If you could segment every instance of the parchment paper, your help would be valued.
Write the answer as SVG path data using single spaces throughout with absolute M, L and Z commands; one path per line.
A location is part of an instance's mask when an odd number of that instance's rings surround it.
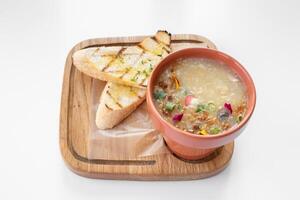
M 90 159 L 108 159 L 112 160 L 131 159 L 136 159 L 148 156 L 167 153 L 168 150 L 164 143 L 162 136 L 153 127 L 147 112 L 146 102 L 142 103 L 131 115 L 114 128 L 106 130 L 99 130 L 96 126 L 95 121 L 95 117 L 100 95 L 105 85 L 103 81 L 94 80 L 92 86 L 92 92 L 93 98 L 91 116 L 91 122 L 90 126 L 91 130 L 89 138 L 88 155 Z

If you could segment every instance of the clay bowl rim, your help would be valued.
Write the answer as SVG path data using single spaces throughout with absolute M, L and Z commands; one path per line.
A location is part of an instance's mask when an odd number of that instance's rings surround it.
M 254 83 L 250 75 L 247 71 L 237 60 L 225 53 L 220 51 L 206 48 L 184 48 L 186 49 L 179 50 L 175 52 L 171 53 L 163 59 L 160 62 L 154 69 L 151 74 L 148 85 L 147 90 L 147 104 L 150 104 L 151 109 L 154 113 L 155 117 L 160 121 L 168 126 L 168 128 L 172 129 L 184 135 L 198 139 L 212 139 L 221 138 L 229 135 L 234 133 L 239 130 L 247 124 L 253 113 L 256 105 L 256 91 Z M 251 97 L 248 96 L 248 102 L 246 115 L 238 125 L 222 132 L 222 133 L 214 135 L 197 135 L 180 129 L 176 127 L 164 119 L 158 111 L 155 106 L 153 101 L 152 92 L 154 88 L 154 79 L 156 79 L 153 74 L 154 74 L 166 65 L 170 63 L 179 58 L 194 57 L 199 57 L 195 54 L 201 54 L 201 51 L 205 51 L 210 53 L 217 54 L 227 59 L 232 60 L 238 68 L 240 68 L 245 77 L 247 77 L 250 84 L 250 86 L 244 83 L 245 87 L 251 91 L 247 93 L 253 96 Z M 190 53 L 194 55 L 185 55 L 185 51 L 186 52 L 190 51 L 195 51 L 198 53 Z M 243 78 L 238 74 L 243 83 L 245 82 L 244 78 Z M 178 53 L 180 56 L 177 57 Z M 214 59 L 217 60 L 219 59 Z

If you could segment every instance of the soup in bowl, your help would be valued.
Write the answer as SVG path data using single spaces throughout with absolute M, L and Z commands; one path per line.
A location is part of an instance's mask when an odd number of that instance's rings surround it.
M 155 126 L 162 134 L 168 146 L 174 153 L 183 158 L 192 160 L 202 158 L 213 152 L 216 148 L 228 143 L 238 136 L 250 117 L 254 109 L 256 97 L 254 84 L 249 74 L 235 59 L 221 52 L 215 50 L 200 48 L 191 48 L 178 51 L 167 56 L 154 70 L 150 78 L 147 93 L 147 104 L 150 116 Z

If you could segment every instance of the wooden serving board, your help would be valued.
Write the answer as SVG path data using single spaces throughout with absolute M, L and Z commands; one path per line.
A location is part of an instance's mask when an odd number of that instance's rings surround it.
M 72 62 L 72 56 L 74 52 L 80 49 L 95 46 L 108 46 L 119 45 L 126 46 L 135 45 L 147 36 L 138 36 L 136 37 L 103 38 L 86 40 L 77 44 L 70 52 L 66 60 L 61 101 L 60 124 L 60 146 L 62 157 L 69 168 L 74 172 L 79 175 L 92 178 L 115 179 L 140 180 L 187 180 L 204 178 L 216 174 L 224 169 L 228 164 L 233 154 L 234 144 L 233 142 L 222 147 L 206 158 L 198 161 L 185 161 L 178 158 L 170 152 L 163 154 L 125 160 L 107 159 L 90 159 L 88 156 L 88 150 L 91 118 L 90 115 L 92 109 L 91 100 L 92 96 L 91 92 L 92 78 L 83 74 L 76 69 Z M 177 35 L 172 35 L 172 49 L 179 49 L 189 47 L 217 48 L 212 42 L 202 36 L 186 34 L 179 34 Z

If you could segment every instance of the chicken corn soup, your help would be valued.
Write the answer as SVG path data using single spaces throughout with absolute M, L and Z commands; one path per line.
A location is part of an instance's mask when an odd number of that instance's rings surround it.
M 156 108 L 160 113 L 164 119 L 178 128 L 194 134 L 205 135 L 214 135 L 235 126 L 240 123 L 244 116 L 246 111 L 247 99 L 245 88 L 238 76 L 222 62 L 204 58 L 181 58 L 170 64 L 165 71 L 162 72 L 155 84 L 153 96 Z

